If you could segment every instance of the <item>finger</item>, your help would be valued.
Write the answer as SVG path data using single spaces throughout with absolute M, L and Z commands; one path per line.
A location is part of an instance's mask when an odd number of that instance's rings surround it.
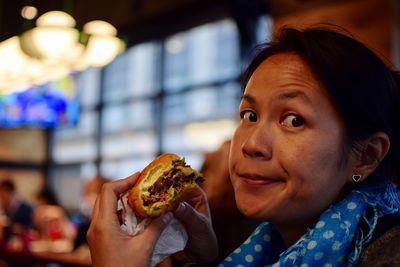
M 125 192 L 132 187 L 133 187 L 140 175 L 140 172 L 137 172 L 123 179 L 117 180 L 109 183 L 107 184 L 111 185 L 112 190 L 115 194 L 118 197 L 120 194 Z
M 91 222 L 88 230 L 86 234 L 86 238 L 89 243 L 90 244 L 93 237 L 93 227 L 97 224 L 97 220 L 99 211 L 99 195 L 96 199 L 92 213 Z
M 203 191 L 201 187 L 198 185 L 196 185 L 195 190 L 192 190 L 188 196 L 187 199 L 189 199 L 189 201 L 193 200 L 194 201 L 200 198 L 202 198 Z
M 99 210 L 99 200 L 100 196 L 96 196 L 98 197 L 96 198 L 92 213 L 92 221 L 96 221 L 98 216 Z
M 190 197 L 186 202 L 192 206 L 197 212 L 201 213 L 205 216 L 211 220 L 211 215 L 207 199 L 207 196 L 203 189 L 199 186 L 197 186 L 196 191 L 195 189 L 192 193 Z M 184 208 L 185 207 L 180 208 L 183 210 Z
M 162 232 L 170 222 L 173 216 L 171 212 L 169 212 L 155 219 L 149 224 L 145 230 L 141 235 L 144 239 L 145 240 L 154 247 L 154 245 L 158 239 Z
M 175 211 L 174 213 L 177 219 L 178 219 L 184 223 L 186 227 L 190 229 L 193 227 L 198 227 L 202 225 L 204 225 L 204 221 L 206 224 L 210 223 L 208 218 L 203 214 L 199 212 L 194 208 L 186 202 L 182 202 Z M 199 221 L 203 222 L 199 224 L 198 223 Z
M 137 180 L 140 174 L 139 172 L 138 172 L 124 179 L 119 180 L 107 183 L 102 186 L 101 196 L 99 200 L 99 215 L 102 220 L 108 220 L 117 221 L 116 213 L 117 209 L 117 201 L 120 195 L 128 190 L 133 187 Z
M 207 196 L 204 190 L 199 186 L 197 186 L 196 195 L 195 195 L 188 201 L 187 202 L 192 206 L 199 212 L 203 214 L 209 218 L 211 218 L 209 206 L 207 199 Z
M 185 249 L 184 253 L 179 255 L 179 258 L 183 260 L 196 260 L 204 260 L 208 258 L 213 260 L 217 257 L 218 249 L 216 236 L 211 223 L 211 219 L 199 212 L 187 203 L 183 202 L 179 206 L 175 212 L 175 217 L 181 221 L 184 225 L 187 231 L 189 236 L 189 240 Z M 206 250 L 198 249 L 204 247 L 205 243 L 207 248 Z

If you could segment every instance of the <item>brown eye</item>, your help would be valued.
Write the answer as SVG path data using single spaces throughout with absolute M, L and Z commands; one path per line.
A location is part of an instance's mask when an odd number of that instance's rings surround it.
M 241 113 L 241 119 L 246 120 L 251 122 L 255 122 L 257 121 L 257 117 L 256 113 L 252 111 L 247 110 L 242 112 Z
M 287 127 L 300 127 L 304 125 L 304 119 L 300 116 L 292 114 L 288 114 L 290 115 L 285 116 L 281 122 L 281 124 Z

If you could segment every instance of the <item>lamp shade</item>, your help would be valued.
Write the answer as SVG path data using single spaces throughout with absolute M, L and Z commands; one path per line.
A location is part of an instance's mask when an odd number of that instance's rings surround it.
M 29 57 L 21 50 L 19 38 L 20 37 L 14 36 L 0 43 L 0 94 L 27 89 L 29 87 L 36 84 L 41 84 L 51 80 L 59 79 L 69 73 L 70 69 L 66 66 L 61 64 L 57 66 L 48 65 L 34 58 Z
M 19 36 L 15 36 L 0 43 L 0 94 L 21 90 L 53 80 L 59 79 L 73 71 L 82 71 L 89 67 L 102 67 L 109 63 L 120 53 L 124 50 L 125 46 L 124 42 L 117 37 L 117 29 L 110 24 L 104 21 L 97 20 L 89 22 L 84 25 L 83 32 L 79 32 L 75 27 L 75 21 L 71 16 L 64 12 L 60 11 L 51 11 L 44 14 L 37 19 L 35 27 L 23 33 Z
M 23 51 L 30 56 L 36 58 L 50 62 L 58 63 L 65 62 L 67 63 L 76 60 L 80 55 L 82 53 L 83 47 L 79 42 L 79 38 L 80 34 L 78 30 L 74 28 L 75 24 L 75 20 L 71 16 L 64 12 L 58 11 L 52 11 L 46 13 L 39 17 L 36 23 L 37 27 L 27 31 L 22 34 L 20 40 L 20 44 Z
M 83 28 L 83 32 L 89 36 L 87 45 L 83 55 L 77 63 L 75 68 L 79 70 L 92 66 L 93 67 L 101 67 L 106 65 L 112 61 L 116 56 L 124 50 L 125 46 L 123 41 L 116 37 L 117 31 L 112 25 L 104 21 L 97 20 L 86 23 Z
M 0 94 L 8 93 L 9 91 L 13 91 L 22 90 L 30 86 L 30 73 L 40 68 L 40 65 L 33 60 L 32 60 L 22 52 L 20 48 L 19 43 L 18 37 L 14 36 L 0 43 Z
M 107 36 L 91 36 L 87 45 L 84 55 L 84 59 L 87 65 L 94 67 L 101 67 L 106 65 L 112 61 L 123 49 L 124 44 L 119 38 L 110 36 L 106 37 Z

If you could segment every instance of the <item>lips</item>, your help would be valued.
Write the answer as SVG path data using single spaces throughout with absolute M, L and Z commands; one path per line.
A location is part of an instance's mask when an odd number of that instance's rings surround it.
M 257 185 L 261 186 L 262 185 L 266 185 L 278 182 L 280 182 L 276 179 L 271 178 L 263 176 L 262 176 L 255 174 L 244 173 L 240 173 L 239 175 L 238 173 L 239 178 L 245 182 L 246 183 L 252 185 Z

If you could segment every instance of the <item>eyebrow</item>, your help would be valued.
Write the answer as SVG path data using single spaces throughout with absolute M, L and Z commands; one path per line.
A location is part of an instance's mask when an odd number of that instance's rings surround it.
M 241 96 L 241 100 L 245 100 L 250 103 L 253 104 L 256 102 L 255 98 L 253 96 L 246 94 L 244 94 Z
M 278 94 L 276 97 L 277 100 L 281 101 L 285 101 L 297 98 L 299 98 L 309 103 L 311 103 L 311 101 L 307 95 L 302 91 L 298 90 L 288 90 Z
M 283 101 L 287 101 L 292 99 L 299 98 L 309 103 L 311 103 L 311 101 L 307 95 L 303 92 L 299 90 L 287 90 L 285 91 L 280 93 L 275 96 L 274 95 L 274 100 Z M 256 100 L 252 95 L 244 94 L 243 94 L 241 98 L 243 100 L 245 100 L 250 103 L 253 104 L 257 101 Z

